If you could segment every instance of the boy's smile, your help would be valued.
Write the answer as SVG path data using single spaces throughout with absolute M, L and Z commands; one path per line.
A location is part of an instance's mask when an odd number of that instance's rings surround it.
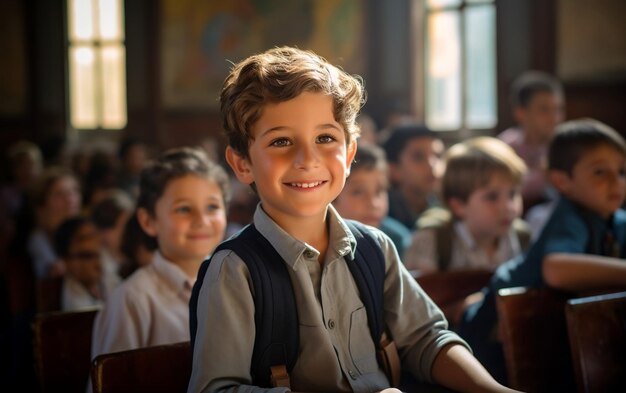
M 347 144 L 344 129 L 334 118 L 332 98 L 323 94 L 306 92 L 288 101 L 266 105 L 261 116 L 251 128 L 252 140 L 249 147 L 249 159 L 244 159 L 232 151 L 227 152 L 227 157 L 241 182 L 248 184 L 254 183 L 265 211 L 273 219 L 282 226 L 288 227 L 292 219 L 306 217 L 324 220 L 328 204 L 333 201 L 343 188 L 356 148 L 354 143 Z

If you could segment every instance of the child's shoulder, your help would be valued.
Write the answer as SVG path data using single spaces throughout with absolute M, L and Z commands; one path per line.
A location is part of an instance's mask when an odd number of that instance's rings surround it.
M 452 221 L 452 216 L 450 211 L 444 208 L 440 207 L 431 207 L 424 212 L 417 220 L 417 230 L 428 229 L 439 229 L 451 225 Z

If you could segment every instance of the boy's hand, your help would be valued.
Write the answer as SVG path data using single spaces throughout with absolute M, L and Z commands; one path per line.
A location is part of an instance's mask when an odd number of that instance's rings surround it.
M 399 389 L 393 388 L 388 388 L 378 392 L 381 393 L 402 393 Z

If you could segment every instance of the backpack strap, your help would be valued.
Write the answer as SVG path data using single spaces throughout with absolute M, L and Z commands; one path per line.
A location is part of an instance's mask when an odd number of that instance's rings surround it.
M 287 265 L 267 239 L 258 232 L 254 225 L 249 225 L 236 236 L 220 244 L 213 254 L 221 250 L 231 250 L 239 256 L 248 268 L 254 290 L 255 319 L 256 337 L 251 362 L 251 374 L 253 384 L 263 387 L 271 387 L 270 370 L 272 366 L 284 365 L 290 373 L 297 359 L 299 348 L 299 334 L 296 301 Z M 193 289 L 190 304 L 190 319 L 191 343 L 193 349 L 197 327 L 197 301 L 201 285 L 211 260 L 202 263 L 196 284 Z
M 347 225 L 357 240 L 357 245 L 354 259 L 346 258 L 347 264 L 359 291 L 361 300 L 365 306 L 371 336 L 377 350 L 377 358 L 379 365 L 385 373 L 392 387 L 400 387 L 401 373 L 401 363 L 397 349 L 392 337 L 387 334 L 384 322 L 384 294 L 385 266 L 385 258 L 380 245 L 372 233 L 365 225 L 353 220 L 346 220 Z
M 439 207 L 433 207 L 424 212 L 418 220 L 417 225 L 418 229 L 430 229 L 435 231 L 437 258 L 437 264 L 440 271 L 447 271 L 450 265 L 452 253 L 452 241 L 454 229 L 452 217 L 451 213 L 446 209 Z
M 520 218 L 516 218 L 512 224 L 513 229 L 519 241 L 520 247 L 522 252 L 525 252 L 529 246 L 531 242 L 531 232 L 530 228 L 526 222 Z
M 348 227 L 357 240 L 357 245 L 355 255 L 353 260 L 346 256 L 347 264 L 359 291 L 361 300 L 366 308 L 367 317 L 371 335 L 373 341 L 378 349 L 384 329 L 383 305 L 384 295 L 385 263 L 385 259 L 379 244 L 370 231 L 362 224 L 356 221 L 350 220 L 345 220 Z

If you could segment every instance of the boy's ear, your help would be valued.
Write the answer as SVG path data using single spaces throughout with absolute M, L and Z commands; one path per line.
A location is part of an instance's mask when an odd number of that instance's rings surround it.
M 136 213 L 139 224 L 146 234 L 153 237 L 157 237 L 157 230 L 155 220 L 148 211 L 144 208 L 138 208 Z
M 453 216 L 462 220 L 465 219 L 466 205 L 461 199 L 455 197 L 451 197 L 446 201 L 449 209 Z
M 570 188 L 571 180 L 570 176 L 566 172 L 561 170 L 552 169 L 548 171 L 548 178 L 550 182 L 559 192 L 563 194 L 567 194 Z
M 246 158 L 244 158 L 237 152 L 229 146 L 226 147 L 225 156 L 226 160 L 240 182 L 250 185 L 254 182 L 250 160 Z
M 357 144 L 355 140 L 354 140 L 347 146 L 346 157 L 346 166 L 347 170 L 346 173 L 346 177 L 349 176 L 351 170 L 351 166 L 354 160 L 354 158 L 358 148 Z

